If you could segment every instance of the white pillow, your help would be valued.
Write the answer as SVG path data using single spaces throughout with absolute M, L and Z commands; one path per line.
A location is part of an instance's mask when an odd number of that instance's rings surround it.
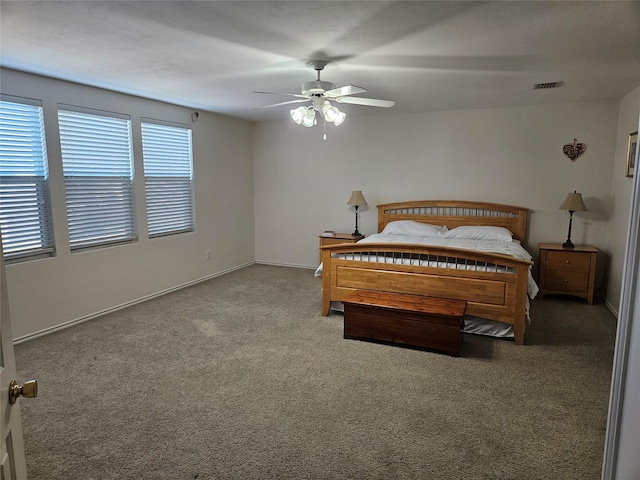
M 395 221 L 388 223 L 381 233 L 386 234 L 417 236 L 435 238 L 433 237 L 442 238 L 447 231 L 446 226 L 439 226 L 408 220 L 402 221 Z
M 484 241 L 512 241 L 512 232 L 505 228 L 494 226 L 460 226 L 446 232 L 443 238 L 454 239 L 466 239 Z

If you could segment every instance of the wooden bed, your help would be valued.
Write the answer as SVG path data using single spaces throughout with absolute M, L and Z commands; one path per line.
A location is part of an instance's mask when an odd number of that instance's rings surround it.
M 392 243 L 356 244 L 321 246 L 322 276 L 322 315 L 329 315 L 332 300 L 342 302 L 355 290 L 365 290 L 414 294 L 467 301 L 467 314 L 512 325 L 516 345 L 524 344 L 528 279 L 531 262 L 502 254 L 488 253 L 449 247 Z M 391 221 L 411 220 L 434 225 L 445 225 L 450 229 L 465 225 L 483 225 L 504 227 L 512 232 L 515 239 L 525 242 L 527 209 L 506 205 L 466 201 L 412 201 L 378 205 L 378 233 Z M 397 264 L 382 259 L 411 258 L 436 259 L 438 266 Z M 467 265 L 482 265 L 479 270 L 468 269 Z M 338 258 L 345 253 L 349 258 Z

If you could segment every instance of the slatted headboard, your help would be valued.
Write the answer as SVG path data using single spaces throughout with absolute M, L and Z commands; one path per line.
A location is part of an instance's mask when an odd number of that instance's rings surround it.
M 382 231 L 389 221 L 409 220 L 436 225 L 446 225 L 449 229 L 465 225 L 484 225 L 505 227 L 513 233 L 514 238 L 524 242 L 526 235 L 526 220 L 528 209 L 514 206 L 482 202 L 445 200 L 421 200 L 377 205 L 378 211 L 378 232 Z

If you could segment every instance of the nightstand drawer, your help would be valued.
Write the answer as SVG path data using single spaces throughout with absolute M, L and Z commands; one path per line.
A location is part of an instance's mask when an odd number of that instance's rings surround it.
M 574 252 L 566 252 L 550 251 L 547 253 L 546 268 L 549 270 L 556 270 L 578 272 L 589 272 L 591 261 L 590 256 L 582 253 Z
M 587 290 L 589 286 L 589 277 L 588 272 L 579 272 L 568 270 L 547 270 L 545 280 L 545 288 L 549 290 L 561 290 L 567 292 L 582 292 Z

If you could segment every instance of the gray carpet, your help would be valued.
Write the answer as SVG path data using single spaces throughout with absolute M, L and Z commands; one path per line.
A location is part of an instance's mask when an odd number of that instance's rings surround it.
M 551 297 L 534 301 L 524 347 L 510 341 L 465 334 L 461 358 L 342 338 L 342 316 L 320 316 L 320 283 L 311 270 L 255 265 L 17 346 L 16 354 L 20 379 L 38 378 L 39 397 L 21 401 L 29 479 L 46 479 L 582 479 L 600 479 L 616 321 L 603 304 L 590 306 L 578 299 Z

